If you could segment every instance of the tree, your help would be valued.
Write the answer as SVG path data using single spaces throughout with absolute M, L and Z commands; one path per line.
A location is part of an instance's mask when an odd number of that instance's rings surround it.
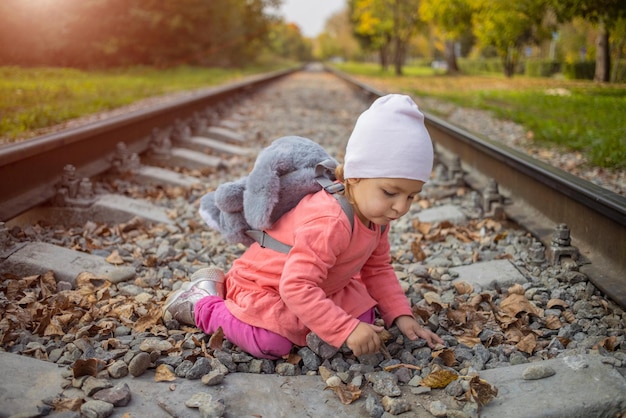
M 390 50 L 393 54 L 393 62 L 396 75 L 401 75 L 403 66 L 406 58 L 407 47 L 411 39 L 415 34 L 418 28 L 419 16 L 418 12 L 419 0 L 349 0 L 352 23 L 354 24 L 356 37 L 369 49 L 378 49 L 380 55 L 381 67 L 386 71 Z
M 240 65 L 253 61 L 258 53 L 267 43 L 270 26 L 275 20 L 264 12 L 280 4 L 280 0 L 179 0 L 175 1 L 151 0 L 57 0 L 53 2 L 14 0 L 1 0 L 0 5 L 0 64 L 90 67 L 124 66 L 137 64 L 163 66 L 186 64 L 201 65 Z
M 348 59 L 357 59 L 361 57 L 361 49 L 353 34 L 347 8 L 332 15 L 326 22 L 323 32 L 317 37 L 316 42 L 317 48 L 315 53 L 319 58 L 324 60 L 334 57 L 338 57 Z
M 595 59 L 596 63 L 594 80 L 600 82 L 606 82 L 610 81 L 611 64 L 610 55 L 610 32 L 613 30 L 620 19 L 626 18 L 626 1 L 622 0 L 552 0 L 552 5 L 556 11 L 558 18 L 562 21 L 568 21 L 575 17 L 581 17 L 596 24 L 598 29 L 598 33 L 596 41 L 596 54 Z
M 312 46 L 310 40 L 306 39 L 302 34 L 299 27 L 293 23 L 287 24 L 280 22 L 274 25 L 270 35 L 272 52 L 281 57 L 298 61 L 308 61 L 312 59 Z
M 425 21 L 431 22 L 444 31 L 445 35 L 445 44 L 447 68 L 447 73 L 454 73 L 459 71 L 456 58 L 455 44 L 463 34 L 467 33 L 471 26 L 472 9 L 466 0 L 422 0 L 419 6 L 420 17 Z
M 472 19 L 473 31 L 479 43 L 483 46 L 494 46 L 503 64 L 504 74 L 508 77 L 512 77 L 522 52 L 522 48 L 529 44 L 538 44 L 542 40 L 548 38 L 555 29 L 543 19 L 547 16 L 547 7 L 550 0 L 467 0 L 472 8 Z

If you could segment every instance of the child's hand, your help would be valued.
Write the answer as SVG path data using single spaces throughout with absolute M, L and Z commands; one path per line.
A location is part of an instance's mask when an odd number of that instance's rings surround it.
M 372 325 L 361 321 L 358 326 L 353 331 L 346 340 L 346 345 L 351 349 L 355 356 L 358 356 L 378 352 L 380 348 L 381 341 L 377 333 L 382 331 L 384 328 L 380 326 Z
M 414 318 L 410 316 L 405 315 L 397 318 L 395 322 L 402 333 L 411 340 L 415 340 L 419 337 L 423 338 L 427 343 L 430 348 L 435 348 L 436 344 L 444 344 L 443 340 L 437 335 L 431 331 L 420 326 Z

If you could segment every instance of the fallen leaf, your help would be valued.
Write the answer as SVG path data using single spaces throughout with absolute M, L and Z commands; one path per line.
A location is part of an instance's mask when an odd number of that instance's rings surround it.
M 456 364 L 456 357 L 453 350 L 451 349 L 444 349 L 436 351 L 432 352 L 432 357 L 435 358 L 441 358 L 446 366 L 451 367 Z
M 433 388 L 444 388 L 450 383 L 458 379 L 459 375 L 455 372 L 445 369 L 441 369 L 431 373 L 419 382 L 419 385 L 428 387 Z
M 567 310 L 563 312 L 562 315 L 565 320 L 570 323 L 574 323 L 576 320 L 576 318 L 572 311 Z
M 83 376 L 91 376 L 96 377 L 99 371 L 103 369 L 105 365 L 104 361 L 94 358 L 88 359 L 79 359 L 74 362 L 72 369 L 73 377 L 76 378 Z
M 119 265 L 124 264 L 124 260 L 122 258 L 119 254 L 118 250 L 113 250 L 111 254 L 105 259 L 108 263 L 115 265 Z
M 393 336 L 388 330 L 384 329 L 382 331 L 378 332 L 377 333 L 378 336 L 381 342 L 381 343 L 385 344 L 392 339 L 393 339 Z
M 433 305 L 431 304 L 436 304 L 443 307 L 447 307 L 447 304 L 446 304 L 442 302 L 439 294 L 434 292 L 426 292 L 423 296 L 424 299 L 428 304 Z
M 521 312 L 525 312 L 532 315 L 539 317 L 543 317 L 543 310 L 537 307 L 533 304 L 522 294 L 515 294 L 511 294 L 500 303 L 500 309 L 509 314 L 510 316 L 514 317 Z
M 325 382 L 335 373 L 331 370 L 324 366 L 320 366 L 318 370 L 318 372 L 322 380 L 323 381 Z
M 324 389 L 330 389 L 334 391 L 337 395 L 342 403 L 346 405 L 350 404 L 361 397 L 361 390 L 353 384 L 343 385 L 344 384 L 336 386 L 328 386 Z
M 532 355 L 532 354 L 534 350 L 537 345 L 537 337 L 532 333 L 528 333 L 519 343 L 515 344 L 518 349 L 519 350 L 527 353 Z
M 616 349 L 620 344 L 618 341 L 616 336 L 611 336 L 605 338 L 599 342 L 598 341 L 597 346 L 606 348 L 607 350 L 612 352 L 616 350 Z
M 416 261 L 418 262 L 422 261 L 426 259 L 426 254 L 425 254 L 419 241 L 418 240 L 414 240 L 411 244 L 411 251 Z
M 508 293 L 509 295 L 512 294 L 524 295 L 525 293 L 523 286 L 518 283 L 517 283 L 512 286 L 508 288 Z
M 498 389 L 483 379 L 481 379 L 477 376 L 473 376 L 469 383 L 469 389 L 466 393 L 466 395 L 469 399 L 468 400 L 474 401 L 478 405 L 479 409 L 486 404 L 496 397 L 498 393 Z
M 210 338 L 209 341 L 209 347 L 214 350 L 221 350 L 224 338 L 224 335 L 223 330 L 220 325 Z
M 554 315 L 548 315 L 545 320 L 546 324 L 546 328 L 554 330 L 559 329 L 563 326 L 558 316 Z
M 81 406 L 83 403 L 83 398 L 55 398 L 52 403 L 55 411 L 56 412 L 75 411 L 79 411 Z
M 471 294 L 473 291 L 473 286 L 470 284 L 466 282 L 462 281 L 458 282 L 455 282 L 454 285 L 456 292 L 461 295 L 467 294 Z
M 548 301 L 546 305 L 546 309 L 550 309 L 554 307 L 559 307 L 564 309 L 568 307 L 569 305 L 568 303 L 560 299 L 556 298 L 553 298 Z
M 481 342 L 480 338 L 467 335 L 463 335 L 456 337 L 456 338 L 458 342 L 467 346 L 471 348 L 478 344 L 482 343 Z
M 291 364 L 296 365 L 302 360 L 302 357 L 299 355 L 295 353 L 289 353 L 286 357 L 286 362 Z

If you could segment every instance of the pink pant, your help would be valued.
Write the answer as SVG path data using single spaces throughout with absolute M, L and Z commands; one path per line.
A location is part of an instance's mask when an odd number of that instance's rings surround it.
M 258 358 L 277 359 L 289 353 L 293 345 L 291 341 L 280 335 L 268 330 L 250 325 L 234 317 L 227 309 L 223 299 L 217 296 L 208 296 L 198 301 L 194 309 L 195 324 L 207 334 L 212 334 L 221 326 L 226 338 L 241 349 Z M 374 309 L 370 309 L 358 318 L 361 322 L 374 323 Z

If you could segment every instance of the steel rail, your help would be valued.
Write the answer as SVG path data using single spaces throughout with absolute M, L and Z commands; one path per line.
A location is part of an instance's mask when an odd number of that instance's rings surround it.
M 208 89 L 203 92 L 147 109 L 143 109 L 69 130 L 42 136 L 18 143 L 13 143 L 0 147 L 0 221 L 7 221 L 27 210 L 49 200 L 55 194 L 55 185 L 59 182 L 66 164 L 75 165 L 78 178 L 97 176 L 110 168 L 110 158 L 114 153 L 118 143 L 124 142 L 130 152 L 142 153 L 148 149 L 151 133 L 156 129 L 172 126 L 178 118 L 185 119 L 197 112 L 201 112 L 234 96 L 265 85 L 299 69 L 291 69 L 246 78 L 241 81 Z

